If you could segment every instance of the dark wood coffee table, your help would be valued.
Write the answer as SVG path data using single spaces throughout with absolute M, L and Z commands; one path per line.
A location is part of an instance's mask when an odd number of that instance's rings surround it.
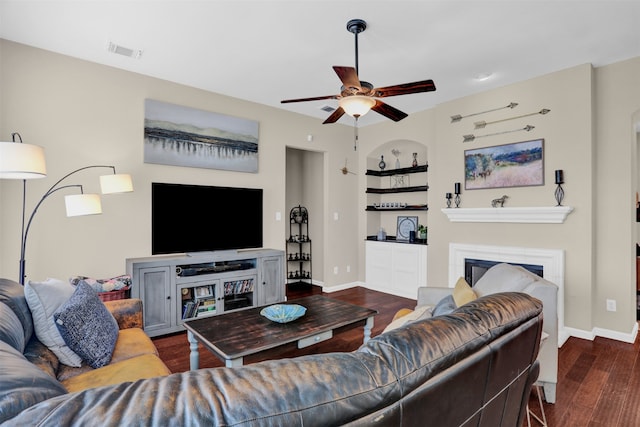
M 190 347 L 190 369 L 194 370 L 199 368 L 198 341 L 223 361 L 227 367 L 239 366 L 243 365 L 243 357 L 294 342 L 298 342 L 298 348 L 303 348 L 331 338 L 334 330 L 364 321 L 364 344 L 369 340 L 377 311 L 318 295 L 288 301 L 285 303 L 302 305 L 307 308 L 306 314 L 297 320 L 284 324 L 273 322 L 260 315 L 261 307 L 227 313 L 206 318 L 189 320 L 183 323 L 187 330 Z

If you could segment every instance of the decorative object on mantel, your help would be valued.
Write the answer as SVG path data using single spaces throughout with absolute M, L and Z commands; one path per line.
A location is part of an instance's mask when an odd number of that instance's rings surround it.
M 446 193 L 445 198 L 446 196 L 446 200 L 447 208 L 451 208 L 451 205 L 452 193 Z
M 563 170 L 556 170 L 555 173 L 555 182 L 557 185 L 557 187 L 555 191 L 555 198 L 557 202 L 557 206 L 562 206 L 562 202 L 564 197 L 564 191 L 561 185 L 561 184 L 565 183 L 564 182 Z
M 503 131 L 490 134 L 480 135 L 476 136 L 472 134 L 467 135 L 463 135 L 463 143 L 470 142 L 478 138 L 493 136 L 521 131 L 528 131 L 526 132 L 533 130 L 535 127 L 531 125 L 527 125 L 523 128 L 520 128 L 512 130 Z
M 465 116 L 459 115 L 457 115 L 451 116 L 451 123 L 455 123 L 459 122 L 464 118 L 466 118 L 491 112 L 497 111 L 508 108 L 512 109 L 514 108 L 519 104 L 512 102 L 510 104 L 506 106 L 475 113 L 469 114 Z
M 380 170 L 384 170 L 386 167 L 386 162 L 384 161 L 384 157 L 385 156 L 381 155 L 381 159 L 378 165 L 380 169 Z
M 461 187 L 459 182 L 454 183 L 455 201 L 456 208 L 459 208 L 461 200 L 460 197 Z
M 491 201 L 491 206 L 494 208 L 498 207 L 498 204 L 501 208 L 504 207 L 505 200 L 509 198 L 507 195 L 503 195 L 502 197 L 495 199 Z
M 412 167 L 416 167 L 418 166 L 417 153 L 413 153 L 413 156 Z
M 468 150 L 464 150 L 465 176 L 465 190 L 530 186 L 544 185 L 544 138 L 534 140 Z
M 493 208 L 464 208 L 456 209 L 442 208 L 441 210 L 448 218 L 452 222 L 470 222 L 493 223 L 554 223 L 558 224 L 563 223 L 568 215 L 573 211 L 573 207 L 562 206 L 558 207 L 554 206 L 548 207 L 515 207 Z
M 488 125 L 499 123 L 506 121 L 527 117 L 539 114 L 542 115 L 546 115 L 551 110 L 544 108 L 537 112 L 530 113 L 522 115 L 511 117 L 490 122 L 481 121 L 477 122 L 474 122 L 474 129 L 480 129 L 484 128 Z

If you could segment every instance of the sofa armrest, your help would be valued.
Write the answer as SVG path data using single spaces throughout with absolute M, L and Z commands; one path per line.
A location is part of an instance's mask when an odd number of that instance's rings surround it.
M 452 294 L 454 289 L 447 287 L 418 287 L 417 303 L 417 307 L 427 305 L 434 306 L 443 298 L 447 296 Z
M 133 298 L 129 299 L 125 299 L 109 301 L 105 301 L 104 304 L 114 317 L 118 323 L 119 329 L 138 328 L 143 328 L 143 307 L 141 299 Z

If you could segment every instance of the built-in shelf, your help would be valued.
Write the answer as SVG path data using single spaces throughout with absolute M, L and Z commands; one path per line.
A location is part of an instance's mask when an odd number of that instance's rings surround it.
M 376 170 L 372 170 L 368 169 L 366 172 L 366 175 L 377 176 L 381 177 L 386 176 L 400 175 L 407 174 L 411 174 L 423 172 L 428 172 L 428 164 L 420 165 L 413 167 L 409 167 L 394 169 Z
M 383 208 L 377 207 L 370 205 L 366 207 L 366 211 L 376 211 L 380 212 L 389 211 L 427 211 L 429 206 L 425 204 L 423 205 L 410 205 L 405 207 L 389 208 Z
M 441 209 L 451 222 L 481 222 L 526 223 L 563 223 L 569 214 L 573 211 L 573 207 L 561 206 L 554 207 L 515 207 L 493 208 L 445 208 Z
M 379 194 L 405 193 L 414 192 L 424 191 L 428 191 L 428 185 L 423 185 L 421 186 L 404 187 L 390 188 L 367 188 L 366 193 Z

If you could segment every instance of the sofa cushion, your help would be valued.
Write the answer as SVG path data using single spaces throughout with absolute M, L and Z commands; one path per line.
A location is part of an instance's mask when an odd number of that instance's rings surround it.
M 150 354 L 158 356 L 158 352 L 153 342 L 145 333 L 141 328 L 131 328 L 129 329 L 120 330 L 114 351 L 111 359 L 110 364 L 114 364 L 128 359 L 143 355 Z M 88 365 L 85 364 L 79 368 L 70 367 L 62 364 L 57 371 L 57 379 L 63 383 L 73 377 L 88 372 L 92 372 L 96 370 Z
M 482 296 L 502 292 L 522 292 L 526 287 L 540 278 L 522 267 L 505 263 L 501 263 L 495 265 L 486 271 L 484 275 L 476 282 L 473 288 L 478 296 Z
M 0 278 L 0 302 L 6 304 L 14 312 L 21 322 L 24 333 L 24 339 L 25 343 L 29 341 L 34 331 L 32 316 L 24 294 L 24 287 L 17 282 L 7 279 Z
M 476 299 L 477 295 L 463 277 L 460 277 L 455 286 L 452 294 L 441 299 L 434 308 L 432 314 L 434 316 L 439 316 L 451 313 L 457 308 L 462 306 Z
M 40 341 L 53 351 L 59 359 L 61 363 L 71 366 L 77 367 L 81 366 L 82 359 L 69 348 L 60 334 L 53 318 L 54 312 L 68 300 L 74 292 L 75 288 L 68 283 L 60 280 L 50 278 L 42 282 L 28 281 L 24 289 L 26 299 L 32 314 L 36 335 Z
M 158 356 L 151 354 L 147 354 L 139 356 L 108 365 L 79 375 L 74 376 L 61 382 L 69 392 L 74 392 L 108 385 L 112 385 L 127 382 L 133 382 L 142 379 L 157 377 L 172 374 L 169 370 Z M 167 394 L 166 398 L 171 398 Z
M 452 295 L 453 298 L 457 307 L 464 305 L 474 300 L 478 297 L 476 293 L 467 282 L 463 277 L 460 277 L 456 283 Z
M 91 286 L 82 281 L 77 285 L 73 294 L 54 314 L 55 323 L 66 344 L 89 365 L 95 369 L 106 365 L 110 362 L 118 336 L 118 324 L 112 315 L 107 309 Z
M 4 303 L 0 303 L 0 341 L 4 342 L 10 345 L 14 348 L 22 353 L 26 345 L 22 324 L 16 314 Z
M 47 399 L 67 393 L 65 388 L 56 380 L 29 362 L 20 352 L 4 342 L 0 342 L 0 398 L 0 424 L 12 418 L 32 406 Z
M 7 343 L 20 352 L 23 353 L 27 343 L 26 343 L 22 324 L 16 314 L 10 307 L 3 303 L 0 303 L 0 341 Z
M 416 307 L 416 309 L 407 314 L 396 319 L 391 322 L 383 331 L 383 333 L 393 330 L 411 322 L 424 319 L 431 317 L 432 307 L 430 306 L 423 306 L 419 307 Z

